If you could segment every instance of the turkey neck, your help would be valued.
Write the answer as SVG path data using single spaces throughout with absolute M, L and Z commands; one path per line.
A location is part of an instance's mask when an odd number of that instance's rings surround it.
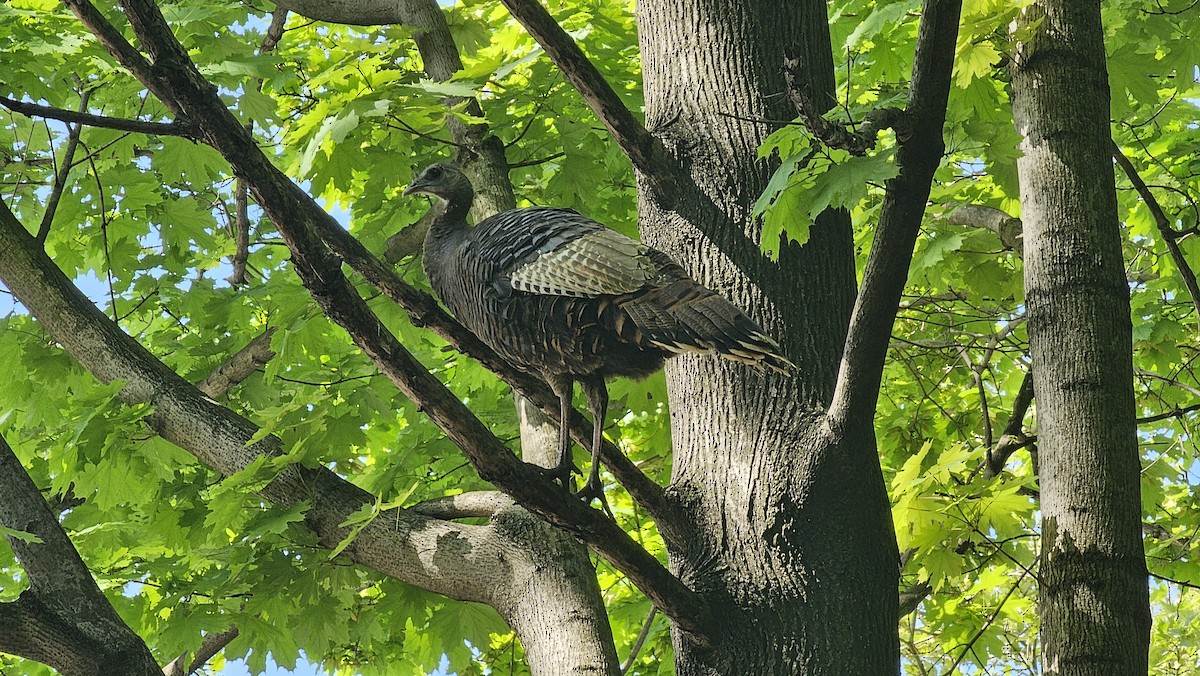
M 468 184 L 465 189 L 461 187 L 449 195 L 445 201 L 437 200 L 432 208 L 433 214 L 424 244 L 423 265 L 426 275 L 435 291 L 445 301 L 445 284 L 448 265 L 458 247 L 466 238 L 470 230 L 466 219 L 473 201 L 473 191 Z

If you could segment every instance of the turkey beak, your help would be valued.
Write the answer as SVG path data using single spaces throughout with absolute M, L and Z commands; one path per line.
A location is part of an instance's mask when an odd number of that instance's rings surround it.
M 409 196 L 416 193 L 420 191 L 423 186 L 421 182 L 419 180 L 415 181 L 402 191 L 402 195 Z

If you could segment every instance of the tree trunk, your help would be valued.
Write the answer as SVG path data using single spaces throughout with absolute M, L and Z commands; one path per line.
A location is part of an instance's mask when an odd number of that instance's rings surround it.
M 1046 674 L 1146 674 L 1150 622 L 1146 569 L 1141 539 L 1139 458 L 1135 422 L 1129 292 L 1123 271 L 1109 126 L 1109 97 L 1099 2 L 1042 0 L 1024 10 L 1020 24 L 1034 33 L 1019 49 L 1013 63 L 1013 111 L 1024 155 L 1018 160 L 1023 217 L 1026 299 L 1039 432 L 1042 527 L 1041 561 L 1039 570 L 1041 631 Z
M 750 211 L 773 167 L 756 159 L 757 146 L 776 125 L 750 121 L 792 119 L 781 71 L 785 53 L 800 53 L 818 79 L 811 89 L 831 98 L 834 85 L 825 4 L 817 2 L 647 0 L 637 5 L 648 126 L 689 170 L 695 189 L 677 197 L 671 211 L 660 207 L 647 189 L 641 191 L 640 215 L 645 240 L 684 264 L 695 278 L 751 311 L 799 368 L 792 378 L 765 375 L 722 360 L 683 356 L 667 365 L 674 446 L 672 494 L 695 519 L 690 543 L 670 550 L 672 569 L 711 603 L 719 642 L 704 648 L 679 631 L 675 635 L 678 674 L 884 674 L 897 672 L 897 552 L 870 419 L 839 439 L 824 423 L 823 413 L 832 394 L 854 297 L 855 275 L 851 234 L 846 213 L 824 213 L 805 246 L 784 245 L 778 263 L 765 258 Z
M 117 673 L 133 675 L 162 674 L 147 645 L 125 624 L 99 588 L 64 530 L 5 439 L 0 436 L 0 525 L 27 533 L 37 539 L 27 540 L 9 536 L 7 542 L 20 563 L 29 585 L 15 602 L 0 603 L 0 636 L 5 650 L 48 664 L 67 676 L 88 676 Z
M 519 545 L 537 563 L 528 576 L 515 575 L 510 595 L 513 606 L 500 611 L 522 641 L 531 674 L 551 676 L 574 674 L 618 676 L 619 666 L 610 624 L 587 548 L 568 534 L 552 526 L 525 510 L 515 506 L 493 517 L 492 524 L 501 540 Z M 526 461 L 549 468 L 558 462 L 558 424 L 547 417 L 528 400 L 518 395 L 514 397 L 520 424 L 522 456 Z

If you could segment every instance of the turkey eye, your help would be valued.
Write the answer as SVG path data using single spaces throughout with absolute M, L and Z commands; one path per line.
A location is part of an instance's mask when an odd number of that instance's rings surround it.
M 427 174 L 427 178 L 435 180 L 441 178 L 443 172 L 442 168 L 438 167 L 433 167 L 428 170 Z

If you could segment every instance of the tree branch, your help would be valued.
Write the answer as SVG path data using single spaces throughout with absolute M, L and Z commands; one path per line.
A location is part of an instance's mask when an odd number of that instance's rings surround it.
M 1182 278 L 1197 311 L 1197 320 L 1200 321 L 1200 285 L 1194 272 L 1187 261 L 1177 242 L 1180 236 L 1174 229 L 1159 203 L 1133 164 L 1114 143 L 1113 148 L 1113 156 L 1149 209 L 1171 257 Z
M 932 587 L 927 583 L 917 583 L 908 589 L 900 593 L 899 602 L 899 617 L 902 618 L 913 612 L 919 607 L 921 603 L 932 591 Z
M 889 339 L 903 290 L 934 173 L 939 165 L 944 149 L 943 130 L 962 0 L 924 0 L 918 35 L 907 114 L 912 121 L 911 137 L 901 141 L 895 159 L 900 174 L 888 181 L 880 218 L 851 320 L 835 391 L 828 415 L 831 428 L 840 430 L 859 421 L 871 419 L 876 406 Z
M 805 72 L 806 66 L 802 58 L 798 56 L 784 59 L 783 71 L 789 97 L 807 128 L 826 146 L 844 150 L 853 155 L 862 156 L 876 145 L 878 132 L 888 128 L 896 129 L 898 140 L 904 141 L 912 134 L 911 121 L 906 111 L 893 107 L 878 108 L 871 111 L 862 122 L 857 131 L 850 131 L 846 126 L 827 120 L 822 113 L 826 110 L 815 102 L 801 83 L 813 81 Z
M 196 139 L 196 130 L 186 123 L 176 122 L 168 123 L 152 122 L 102 116 L 28 103 L 6 97 L 0 96 L 0 105 L 15 112 L 34 117 L 39 117 L 87 126 L 154 135 L 177 136 L 192 139 Z
M 238 636 L 240 632 L 236 626 L 232 625 L 224 632 L 206 634 L 193 660 L 188 662 L 186 653 L 182 654 L 163 668 L 163 676 L 189 676 L 197 671 Z
M 490 517 L 499 511 L 514 504 L 511 498 L 499 491 L 475 491 L 427 500 L 410 507 L 411 511 L 428 517 L 448 520 L 477 517 Z
M 622 675 L 627 674 L 633 665 L 648 636 L 658 609 L 652 606 L 634 642 L 626 659 L 620 666 L 620 672 Z
M 996 234 L 1004 247 L 1015 252 L 1018 257 L 1023 256 L 1023 242 L 1022 238 L 1023 226 L 1021 219 L 1010 215 L 1003 211 L 990 206 L 971 204 L 961 204 L 942 216 L 941 220 L 951 224 L 986 229 Z
M 54 183 L 49 196 L 46 201 L 46 207 L 36 235 L 38 241 L 44 243 L 49 235 L 54 217 L 66 186 L 66 182 L 72 166 L 75 153 L 80 142 L 80 137 L 83 125 L 77 123 L 69 128 L 67 142 L 54 179 Z M 84 88 L 80 94 L 79 113 L 85 113 L 92 91 Z
M 994 446 L 988 452 L 984 462 L 984 478 L 993 478 L 1002 472 L 1007 461 L 1013 453 L 1036 442 L 1036 436 L 1027 436 L 1024 432 L 1023 421 L 1034 398 L 1032 371 L 1026 371 L 1013 404 L 1012 412 L 1000 437 Z
M 219 366 L 196 386 L 202 393 L 214 399 L 219 399 L 226 395 L 231 389 L 276 355 L 270 348 L 270 340 L 277 327 L 270 327 Z
M 235 288 L 248 284 L 247 267 L 249 252 L 249 236 L 250 226 L 248 206 L 248 190 L 244 181 L 240 178 L 235 179 L 234 193 L 235 207 L 231 225 L 235 244 L 235 252 L 231 259 L 232 272 L 225 280 Z
M 235 252 L 231 259 L 232 273 L 225 279 L 234 287 L 248 285 L 247 272 L 250 224 L 248 206 L 248 188 L 240 177 L 235 180 L 234 192 L 235 206 L 232 222 L 232 232 L 235 243 Z M 259 49 L 260 55 L 272 52 L 282 37 L 289 10 L 278 6 L 272 14 L 272 18 Z M 255 90 L 261 91 L 264 82 L 263 78 L 255 78 Z M 248 122 L 245 127 L 248 132 L 253 133 L 253 122 Z
M 500 0 L 512 15 L 542 47 L 548 56 L 577 90 L 620 147 L 629 158 L 660 204 L 670 207 L 678 194 L 679 166 L 659 140 L 649 133 L 627 108 L 599 71 L 568 34 L 537 0 Z
M 951 666 L 945 673 L 955 673 L 957 666 L 961 663 L 965 656 L 972 648 L 975 643 L 995 621 L 1005 605 L 1011 597 L 1018 589 L 1028 573 L 1026 568 L 1002 598 L 989 618 L 980 627 L 968 642 L 964 644 L 962 650 Z
M 704 602 L 613 522 L 551 482 L 538 468 L 520 461 L 450 392 L 417 361 L 380 322 L 340 271 L 340 262 L 329 255 L 317 232 L 328 238 L 330 231 L 346 232 L 306 194 L 273 166 L 217 96 L 215 90 L 196 69 L 174 37 L 157 7 L 147 0 L 124 0 L 122 4 L 142 46 L 155 58 L 153 70 L 140 69 L 135 75 L 151 90 L 174 102 L 182 118 L 195 122 L 204 141 L 223 154 L 238 175 L 245 177 L 257 201 L 288 243 L 295 269 L 326 315 L 343 327 L 361 350 L 464 451 L 483 477 L 515 498 L 524 507 L 580 538 L 630 578 L 682 629 L 702 636 L 708 613 Z M 271 490 L 274 485 L 304 479 L 311 483 L 343 480 L 309 468 L 290 466 L 263 491 L 271 499 L 288 499 Z M 243 448 L 240 455 L 277 452 L 272 446 Z M 144 398 L 148 394 L 131 385 L 129 395 Z M 153 416 L 162 414 L 161 403 Z
M 1148 416 L 1137 418 L 1137 424 L 1145 424 L 1159 421 L 1171 418 L 1181 418 L 1190 413 L 1200 411 L 1200 404 L 1194 404 L 1189 406 L 1178 408 L 1168 411 Z
M 36 542 L 10 536 L 8 540 L 29 581 L 29 587 L 0 617 L 0 650 L 46 663 L 65 673 L 161 674 L 160 668 L 144 642 L 123 622 L 99 588 L 62 527 L 5 439 L 0 435 L 0 525 L 36 536 Z
M 404 24 L 426 29 L 431 27 L 411 22 L 413 12 L 407 11 L 414 3 L 408 0 L 400 0 L 393 2 L 379 2 L 368 0 L 285 0 L 276 4 L 305 17 L 315 20 L 348 25 L 367 26 L 390 24 Z

